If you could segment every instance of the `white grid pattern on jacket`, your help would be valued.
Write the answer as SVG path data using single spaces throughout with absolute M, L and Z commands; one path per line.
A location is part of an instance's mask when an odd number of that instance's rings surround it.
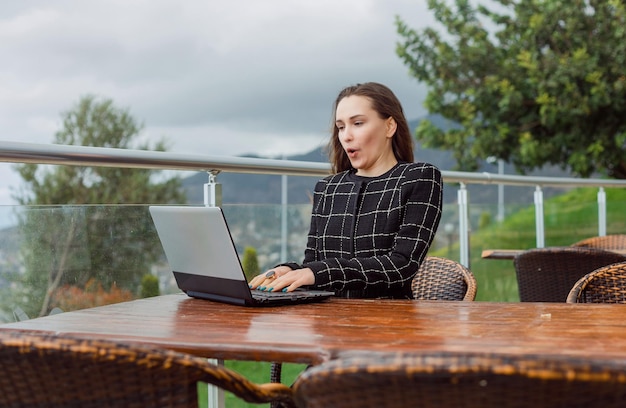
M 411 298 L 411 280 L 422 262 L 434 237 L 441 217 L 443 185 L 440 170 L 428 163 L 400 163 L 383 175 L 373 178 L 357 177 L 352 170 L 336 174 L 319 181 L 315 188 L 311 224 L 302 267 L 310 267 L 316 276 L 315 288 L 333 290 L 340 296 L 353 297 L 376 297 Z

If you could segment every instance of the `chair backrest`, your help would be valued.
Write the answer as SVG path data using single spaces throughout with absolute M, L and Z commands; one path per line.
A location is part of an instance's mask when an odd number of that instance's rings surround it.
M 626 261 L 626 256 L 613 252 L 595 248 L 575 247 L 551 247 L 530 249 L 519 254 L 513 259 L 516 272 L 520 301 L 525 302 L 531 301 L 546 302 L 565 302 L 569 292 L 578 279 L 599 267 L 618 262 Z
M 599 236 L 587 238 L 577 242 L 571 245 L 577 247 L 587 247 L 598 248 L 608 250 L 626 250 L 626 234 L 612 234 L 614 235 Z
M 552 358 L 527 356 L 480 355 L 443 353 L 421 355 L 380 354 L 346 356 L 305 370 L 296 380 L 293 387 L 296 406 L 300 408 L 342 407 L 379 408 L 398 408 L 409 407 L 432 408 L 457 408 L 470 407 L 493 408 L 524 407 L 535 408 L 572 407 L 622 407 L 626 398 L 626 361 L 616 361 L 577 359 L 556 355 Z
M 412 281 L 412 290 L 414 298 L 418 300 L 460 300 L 472 301 L 475 299 L 477 291 L 477 285 L 475 277 L 469 269 L 456 261 L 444 258 L 431 256 L 427 256 L 423 261 L 418 271 Z
M 423 261 L 417 273 L 412 281 L 412 291 L 413 295 L 416 300 L 440 300 L 463 301 L 474 301 L 477 291 L 477 285 L 475 277 L 470 270 L 458 262 L 444 258 L 432 256 L 427 256 Z M 270 369 L 270 381 L 278 383 L 281 381 L 281 374 L 282 364 L 277 362 L 272 362 Z M 272 404 L 273 408 L 279 404 Z
M 222 366 L 211 364 L 207 359 L 176 352 L 128 344 L 119 344 L 111 341 L 78 339 L 71 336 L 0 330 L 0 406 L 7 407 L 140 407 L 198 407 L 197 383 L 201 381 L 218 386 L 249 402 L 260 403 L 278 400 L 293 406 L 291 391 L 287 386 L 280 384 L 254 384 L 239 374 Z
M 567 298 L 567 303 L 626 303 L 626 262 L 621 262 L 602 267 L 595 270 L 586 275 L 577 281 L 571 289 Z

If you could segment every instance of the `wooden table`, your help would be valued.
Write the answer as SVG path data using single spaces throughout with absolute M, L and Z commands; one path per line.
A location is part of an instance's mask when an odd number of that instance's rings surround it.
M 216 303 L 177 295 L 167 295 L 0 325 L 0 330 L 34 330 L 137 342 L 219 359 L 294 362 L 316 364 L 355 350 L 416 352 L 445 351 L 485 352 L 517 355 L 524 354 L 582 356 L 599 359 L 626 359 L 626 305 L 546 303 L 513 303 L 332 299 L 324 303 L 267 308 L 250 308 Z
M 525 251 L 526 250 L 512 249 L 488 249 L 482 251 L 481 256 L 484 259 L 513 259 L 516 255 Z
M 523 249 L 487 249 L 482 251 L 481 256 L 484 259 L 493 259 L 500 260 L 507 259 L 511 260 L 515 258 L 515 256 L 527 250 Z M 620 249 L 612 249 L 611 252 L 615 252 L 621 254 L 626 255 L 626 250 Z

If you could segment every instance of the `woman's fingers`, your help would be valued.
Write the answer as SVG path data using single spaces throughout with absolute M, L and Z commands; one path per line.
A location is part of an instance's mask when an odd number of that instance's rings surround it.
M 254 286 L 255 289 L 267 291 L 288 291 L 290 292 L 304 285 L 311 285 L 315 283 L 314 274 L 309 268 L 303 268 L 305 269 L 291 270 L 280 274 L 276 272 L 273 274 L 269 271 L 263 275 L 258 275 L 259 281 L 258 286 Z
M 266 280 L 269 280 L 263 275 L 265 274 L 260 274 L 262 275 L 258 275 L 252 279 L 249 283 L 249 287 L 253 289 L 255 289 L 259 286 L 263 284 Z
M 304 285 L 311 285 L 315 283 L 315 279 L 312 270 L 308 268 L 292 270 L 287 267 L 279 267 L 255 276 L 249 283 L 249 288 L 266 291 L 292 291 Z
M 260 289 L 269 286 L 272 282 L 278 278 L 278 276 L 275 270 L 270 270 L 266 272 L 258 275 L 252 279 L 249 283 L 249 287 L 252 289 Z

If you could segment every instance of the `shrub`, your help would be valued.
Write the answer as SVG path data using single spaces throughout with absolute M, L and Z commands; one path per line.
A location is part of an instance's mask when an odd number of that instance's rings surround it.
M 147 274 L 142 277 L 140 297 L 143 298 L 158 296 L 160 294 L 158 277 L 151 274 Z
M 260 269 L 256 249 L 252 247 L 246 247 L 244 250 L 242 265 L 245 274 L 248 280 L 252 279 L 252 278 L 260 273 Z

